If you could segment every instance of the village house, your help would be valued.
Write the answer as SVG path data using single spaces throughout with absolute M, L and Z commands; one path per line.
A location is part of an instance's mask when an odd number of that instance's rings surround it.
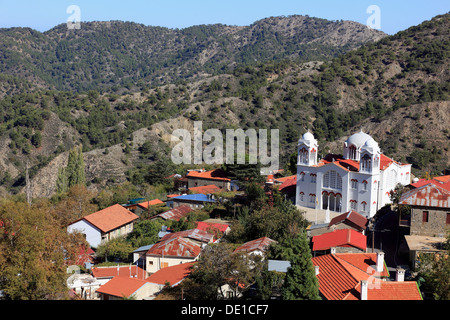
M 100 267 L 93 267 L 91 271 L 92 274 L 100 283 L 102 285 L 106 283 L 115 277 L 121 277 L 136 278 L 144 280 L 147 278 L 147 275 L 144 269 L 143 269 L 138 266 L 129 264 L 131 265 L 104 266 Z
M 213 184 L 210 185 L 194 187 L 189 188 L 188 190 L 190 194 L 206 194 L 204 195 L 212 194 L 216 192 L 223 191 L 221 188 Z
M 227 224 L 220 223 L 216 223 L 204 221 L 197 221 L 196 224 L 197 224 L 196 229 L 198 229 L 209 233 L 214 235 L 214 242 L 220 242 L 221 238 L 230 232 L 230 226 Z
M 143 201 L 141 202 L 136 204 L 135 210 L 134 212 L 139 215 L 140 215 L 144 212 L 149 210 L 152 206 L 164 206 L 165 204 L 165 202 L 164 202 L 159 199 L 155 199 L 151 200 Z
M 337 253 L 324 255 L 312 258 L 316 276 L 319 282 L 319 290 L 322 298 L 328 300 L 422 300 L 421 294 L 415 281 L 404 281 L 404 274 L 405 270 L 397 267 L 396 276 L 396 281 L 388 281 L 389 273 L 385 264 L 383 251 L 376 253 Z
M 409 252 L 409 260 L 414 270 L 420 253 L 438 253 L 443 252 L 442 244 L 446 241 L 446 236 L 450 229 L 450 191 L 435 183 L 428 183 L 428 184 L 415 188 L 403 194 L 399 201 L 399 206 L 408 206 L 411 208 L 409 217 L 400 217 L 400 226 L 405 227 L 410 230 L 405 231 L 406 235 L 404 236 Z
M 120 300 L 124 299 L 147 300 L 153 300 L 158 293 L 168 284 L 173 287 L 182 282 L 184 278 L 190 274 L 192 263 L 187 263 L 165 268 L 153 274 L 145 280 L 137 278 L 115 277 L 99 288 L 97 290 L 101 300 Z
M 86 238 L 86 240 L 92 248 L 97 248 L 102 243 L 118 237 L 124 237 L 132 231 L 134 222 L 140 217 L 118 204 L 114 205 L 86 216 L 71 223 L 67 227 L 67 231 L 70 232 L 78 231 L 84 234 Z
M 223 170 L 219 169 L 209 170 L 211 171 L 206 171 L 203 169 L 198 170 L 190 170 L 187 175 L 188 183 L 188 189 L 195 187 L 212 185 L 216 185 L 220 190 L 225 191 L 231 191 L 231 179 L 228 178 Z
M 154 273 L 161 269 L 174 265 L 196 261 L 205 245 L 213 241 L 213 235 L 204 231 L 196 229 L 192 229 L 168 234 L 150 248 L 145 256 L 146 262 L 146 271 L 149 273 Z

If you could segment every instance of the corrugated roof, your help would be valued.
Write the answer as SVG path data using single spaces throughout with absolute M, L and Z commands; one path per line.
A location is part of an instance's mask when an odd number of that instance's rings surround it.
M 110 278 L 118 276 L 119 277 L 137 277 L 142 278 L 142 276 L 146 271 L 135 265 L 130 265 L 126 266 L 122 266 L 100 267 L 92 267 L 92 275 L 97 278 Z
M 168 234 L 164 236 L 161 240 L 162 241 L 163 241 L 174 238 L 189 238 L 198 241 L 206 243 L 208 243 L 212 240 L 213 236 L 214 235 L 206 231 L 198 229 L 188 229 L 190 230 L 186 230 Z
M 409 191 L 403 194 L 399 200 L 399 204 L 418 206 L 438 207 L 443 208 L 450 208 L 450 191 L 432 183 L 428 184 L 420 187 Z
M 188 195 L 184 195 L 172 198 L 174 201 L 179 200 L 186 200 L 204 202 L 216 202 L 216 200 L 211 197 L 211 196 L 203 194 L 192 194 Z
M 194 210 L 189 206 L 187 205 L 183 205 L 178 207 L 177 207 L 167 211 L 159 214 L 151 218 L 155 218 L 159 217 L 162 218 L 166 220 L 171 220 L 178 221 L 185 216 L 190 212 Z
M 156 243 L 147 253 L 147 255 L 169 256 L 176 257 L 195 258 L 200 254 L 201 250 L 201 245 L 192 241 L 189 239 L 176 237 Z
M 81 219 L 77 220 L 78 221 L 83 219 L 87 221 L 99 229 L 104 232 L 108 232 L 131 222 L 139 218 L 140 217 L 125 208 L 119 204 L 114 205 L 109 207 L 86 216 Z
M 234 252 L 242 251 L 249 252 L 256 251 L 254 250 L 266 251 L 272 243 L 275 243 L 276 241 L 271 239 L 267 237 L 263 237 L 245 243 L 241 246 L 237 248 L 236 248 Z
M 341 230 L 336 230 L 312 237 L 313 246 L 312 251 L 324 250 L 328 250 L 333 247 L 355 247 L 365 251 L 367 244 L 366 245 L 367 239 L 365 235 L 352 229 L 339 229 Z

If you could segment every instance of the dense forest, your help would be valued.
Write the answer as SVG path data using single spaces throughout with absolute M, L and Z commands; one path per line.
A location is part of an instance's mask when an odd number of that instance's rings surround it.
M 139 129 L 151 129 L 173 119 L 203 120 L 203 128 L 279 129 L 282 164 L 287 165 L 300 135 L 309 128 L 319 140 L 321 154 L 331 151 L 341 152 L 341 139 L 362 127 L 376 138 L 385 154 L 400 161 L 412 163 L 415 175 L 427 173 L 439 174 L 448 164 L 448 110 L 449 16 L 443 15 L 392 36 L 384 36 L 378 42 L 369 42 L 349 52 L 337 55 L 357 44 L 320 50 L 321 56 L 298 57 L 299 47 L 316 37 L 330 35 L 324 31 L 338 27 L 345 31 L 345 22 L 333 22 L 305 17 L 294 17 L 288 20 L 295 32 L 290 41 L 286 39 L 275 41 L 277 34 L 280 38 L 279 22 L 288 18 L 271 18 L 260 21 L 249 27 L 254 37 L 241 35 L 247 27 L 234 28 L 220 25 L 194 27 L 182 30 L 156 29 L 131 23 L 90 23 L 83 27 L 82 37 L 69 33 L 59 26 L 43 34 L 27 29 L 4 29 L 1 50 L 4 60 L 0 65 L 4 73 L 0 79 L 4 95 L 0 102 L 0 145 L 4 151 L 0 181 L 8 192 L 19 192 L 25 184 L 25 164 L 29 162 L 31 179 L 60 154 L 66 153 L 76 145 L 83 145 L 83 152 L 101 151 L 94 154 L 96 158 L 111 158 L 115 149 L 120 148 L 121 175 L 105 177 L 88 176 L 87 183 L 142 181 L 142 172 L 169 151 L 160 131 L 151 141 L 135 143 L 133 136 Z M 147 61 L 144 68 L 130 53 L 138 54 L 139 48 L 133 45 L 132 51 L 118 38 L 119 31 L 123 37 L 138 40 L 137 34 L 145 33 L 145 39 L 167 34 L 173 43 L 147 45 L 153 52 L 144 57 L 172 56 L 160 48 L 177 46 L 204 41 L 214 47 L 221 38 L 223 46 L 207 63 L 181 66 L 182 61 L 192 61 L 186 58 L 188 50 L 177 50 L 173 59 L 176 66 L 165 69 Z M 231 56 L 227 40 L 233 37 L 241 39 L 240 59 L 234 59 L 233 68 L 223 68 L 214 58 Z M 184 73 L 170 84 L 160 84 L 139 75 L 142 71 L 151 78 L 159 74 L 146 70 L 150 67 Z M 25 55 L 11 55 L 17 38 L 22 39 L 21 46 L 40 49 Z M 113 70 L 122 69 L 124 73 L 112 72 L 114 79 L 101 75 L 104 70 L 112 70 L 112 61 L 123 64 L 114 66 Z M 41 56 L 44 49 L 56 45 L 54 58 Z M 193 78 L 179 70 L 189 70 L 196 74 L 200 72 L 211 75 Z M 55 71 L 47 68 L 59 68 L 59 63 L 70 70 Z M 359 26 L 351 24 L 353 31 L 360 34 Z M 111 59 L 108 63 L 95 60 L 100 57 Z M 55 167 L 52 172 L 56 176 L 59 168 Z M 19 72 L 18 65 L 26 68 Z M 82 75 L 90 79 L 75 78 Z M 65 82 L 77 87 L 69 88 Z M 272 52 L 284 52 L 276 56 Z M 60 74 L 68 78 L 62 81 Z

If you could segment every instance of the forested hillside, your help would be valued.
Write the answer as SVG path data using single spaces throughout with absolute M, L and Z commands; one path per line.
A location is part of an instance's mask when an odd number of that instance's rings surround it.
M 280 129 L 280 146 L 283 164 L 287 164 L 300 135 L 309 128 L 319 140 L 321 155 L 329 151 L 340 152 L 345 137 L 361 128 L 375 137 L 385 154 L 401 161 L 413 163 L 413 174 L 438 173 L 448 166 L 450 133 L 448 127 L 450 110 L 449 99 L 449 17 L 448 13 L 389 37 L 373 33 L 382 40 L 368 43 L 346 53 L 341 53 L 361 41 L 366 42 L 374 38 L 351 22 L 352 30 L 345 27 L 349 22 L 334 22 L 302 17 L 265 19 L 249 27 L 201 26 L 181 30 L 155 29 L 131 23 L 91 23 L 82 27 L 82 36 L 71 33 L 60 26 L 43 34 L 27 29 L 3 30 L 2 60 L 9 55 L 16 60 L 1 61 L 3 76 L 0 81 L 4 96 L 0 102 L 0 180 L 5 192 L 19 192 L 25 184 L 25 166 L 28 161 L 36 195 L 51 195 L 59 168 L 67 163 L 68 150 L 82 143 L 85 157 L 87 183 L 93 187 L 129 180 L 137 185 L 153 178 L 147 174 L 153 162 L 169 155 L 170 132 L 179 127 L 190 129 L 194 120 L 203 120 L 203 129 L 250 128 Z M 153 47 L 138 39 L 151 39 L 152 32 L 169 41 L 156 42 Z M 20 45 L 26 54 L 13 54 L 18 33 L 22 33 Z M 54 56 L 43 57 L 43 49 L 58 46 Z M 118 42 L 119 25 L 121 36 L 130 40 L 127 45 Z M 330 28 L 324 35 L 310 24 Z M 202 47 L 201 40 L 210 43 L 213 37 L 215 44 Z M 340 34 L 349 41 L 345 43 L 334 37 Z M 302 46 L 314 47 L 317 53 L 313 54 Z M 280 28 L 291 31 L 280 35 Z M 161 64 L 152 63 L 158 56 Z M 298 54 L 309 52 L 305 58 Z M 115 48 L 106 52 L 101 48 Z M 169 53 L 175 47 L 181 50 Z
M 36 85 L 43 86 L 51 89 L 75 91 L 100 90 L 111 87 L 116 88 L 140 82 L 154 85 L 171 83 L 181 80 L 190 80 L 210 75 L 228 72 L 238 65 L 251 65 L 257 62 L 278 61 L 284 58 L 289 58 L 297 62 L 328 59 L 355 48 L 364 43 L 381 39 L 385 34 L 379 31 L 370 29 L 358 23 L 347 21 L 332 21 L 301 16 L 291 16 L 262 19 L 249 26 L 202 25 L 181 29 L 171 29 L 118 21 L 82 23 L 80 30 L 69 30 L 64 23 L 44 33 L 27 28 L 0 29 L 0 72 L 24 78 Z

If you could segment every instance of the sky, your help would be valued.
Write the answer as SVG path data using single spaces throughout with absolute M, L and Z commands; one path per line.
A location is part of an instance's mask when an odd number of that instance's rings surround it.
M 171 28 L 184 28 L 194 25 L 219 23 L 223 24 L 245 26 L 264 18 L 273 16 L 304 15 L 332 20 L 351 20 L 365 24 L 378 22 L 372 26 L 388 34 L 394 34 L 436 16 L 450 11 L 450 0 L 408 0 L 275 0 L 164 0 L 131 0 L 125 1 L 107 0 L 0 0 L 0 28 L 19 27 L 29 27 L 42 32 L 46 31 L 57 25 L 74 18 L 75 11 L 66 12 L 69 6 L 76 5 L 79 9 L 79 16 L 81 21 L 109 21 L 113 20 L 130 21 L 150 26 L 159 26 Z M 376 5 L 380 10 L 367 12 L 370 5 Z

